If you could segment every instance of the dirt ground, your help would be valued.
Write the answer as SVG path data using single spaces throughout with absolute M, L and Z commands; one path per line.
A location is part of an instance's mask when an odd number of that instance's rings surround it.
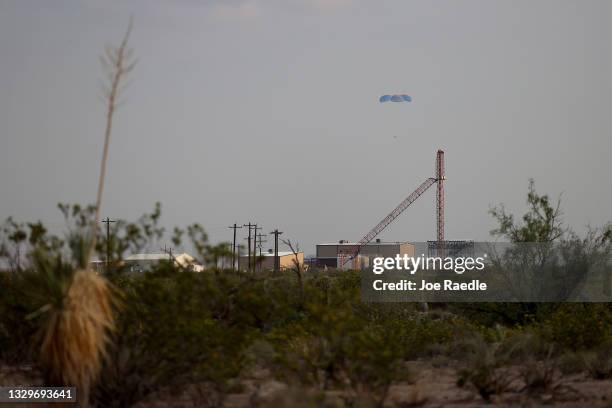
M 511 384 L 508 391 L 501 395 L 493 395 L 489 401 L 485 401 L 474 388 L 469 386 L 459 387 L 457 383 L 457 371 L 453 368 L 435 368 L 425 362 L 412 362 L 410 367 L 414 375 L 410 382 L 394 384 L 390 387 L 382 406 L 391 408 L 420 407 L 445 407 L 456 408 L 479 407 L 560 407 L 568 408 L 597 407 L 612 408 L 612 380 L 592 380 L 584 374 L 576 374 L 569 376 L 560 376 L 552 390 L 546 390 L 527 392 L 523 384 L 518 380 Z M 221 399 L 205 386 L 190 386 L 178 395 L 171 396 L 163 392 L 137 404 L 137 408 L 154 407 L 175 407 L 220 406 L 225 408 L 264 407 L 325 407 L 336 408 L 352 406 L 361 407 L 373 407 L 379 404 L 366 396 L 357 398 L 352 394 L 340 391 L 315 392 L 311 390 L 297 389 L 272 379 L 270 373 L 263 370 L 242 381 L 240 390 L 226 395 Z
M 511 384 L 507 393 L 492 396 L 489 401 L 485 401 L 472 386 L 458 387 L 456 369 L 447 367 L 437 368 L 426 362 L 411 362 L 409 368 L 413 374 L 410 381 L 393 384 L 389 389 L 382 406 L 391 408 L 420 407 L 444 407 L 455 408 L 478 407 L 554 407 L 574 408 L 591 407 L 612 408 L 612 380 L 593 380 L 582 374 L 559 376 L 553 389 L 528 392 L 519 379 Z M 240 381 L 233 391 L 222 396 L 208 384 L 192 384 L 180 390 L 161 390 L 135 405 L 136 408 L 173 408 L 206 407 L 242 408 L 255 406 L 260 407 L 322 407 L 337 408 L 350 406 L 359 407 L 375 407 L 377 403 L 365 394 L 358 396 L 349 392 L 339 391 L 316 392 L 315 390 L 299 389 L 273 379 L 271 373 L 266 370 L 255 370 L 252 374 Z M 0 385 L 39 385 L 30 367 L 1 366 L 0 371 Z M 25 404 L 15 405 L 24 408 Z M 0 404 L 0 408 L 7 406 Z

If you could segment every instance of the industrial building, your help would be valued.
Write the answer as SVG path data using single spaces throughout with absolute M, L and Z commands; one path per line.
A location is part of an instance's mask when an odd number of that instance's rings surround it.
M 266 252 L 262 252 L 261 255 L 257 253 L 257 269 L 266 270 L 274 269 L 274 251 L 270 249 Z M 281 270 L 293 268 L 295 264 L 296 255 L 292 252 L 288 251 L 278 251 L 279 263 L 279 267 Z M 249 259 L 247 255 L 242 255 L 239 259 L 239 269 L 246 270 L 248 265 Z M 304 265 L 304 252 L 297 252 L 297 260 L 302 268 Z
M 405 242 L 383 242 L 379 240 L 365 244 L 361 244 L 353 242 L 348 242 L 342 240 L 336 243 L 324 243 L 316 245 L 316 256 L 317 266 L 322 267 L 326 266 L 330 267 L 346 269 L 364 269 L 369 267 L 372 263 L 373 258 L 378 257 L 394 257 L 399 254 L 401 256 L 406 255 L 410 257 L 414 256 L 415 252 L 415 245 Z M 352 256 L 358 247 L 359 253 L 356 257 Z

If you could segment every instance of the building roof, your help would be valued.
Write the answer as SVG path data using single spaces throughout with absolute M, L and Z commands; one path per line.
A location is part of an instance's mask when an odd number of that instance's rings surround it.
M 287 251 L 279 251 L 278 254 L 279 257 L 287 256 L 291 256 L 294 255 L 293 252 Z M 262 250 L 261 256 L 268 257 L 272 257 L 274 256 L 274 252 L 263 252 Z M 247 257 L 249 255 L 245 254 L 240 255 L 243 257 Z M 256 256 L 260 256 L 257 252 Z M 301 251 L 298 253 L 302 253 Z
M 124 259 L 127 262 L 140 262 L 151 261 L 155 262 L 164 261 L 170 261 L 171 259 L 170 254 L 164 253 L 143 253 L 139 254 L 133 254 Z M 194 257 L 186 253 L 179 253 L 175 254 L 172 254 L 172 258 L 176 264 L 185 267 L 192 267 L 198 272 L 204 269 L 202 265 L 197 264 Z
M 125 258 L 125 261 L 151 261 L 170 260 L 170 255 L 166 253 L 143 253 L 139 254 L 133 254 Z
M 373 241 L 366 244 L 360 244 L 356 242 L 345 242 L 323 243 L 317 244 L 315 245 L 334 246 L 354 246 L 359 245 L 363 246 L 374 245 L 378 246 L 385 245 L 397 245 L 410 244 L 410 242 L 379 242 Z

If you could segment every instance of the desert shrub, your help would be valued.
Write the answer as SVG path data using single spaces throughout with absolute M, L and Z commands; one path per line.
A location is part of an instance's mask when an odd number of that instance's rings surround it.
M 404 374 L 402 367 L 405 360 L 426 354 L 432 345 L 448 343 L 460 333 L 475 329 L 463 319 L 445 312 L 433 312 L 428 314 L 416 313 L 414 304 L 374 304 L 361 302 L 359 275 L 356 271 L 339 275 L 319 273 L 305 282 L 305 302 L 302 306 L 300 318 L 294 320 L 289 324 L 277 326 L 265 336 L 275 346 L 281 375 L 303 384 L 313 384 L 321 388 L 327 388 L 351 386 L 356 389 L 372 388 L 367 392 L 380 392 L 394 380 L 400 379 Z
M 532 359 L 538 361 L 558 356 L 558 348 L 544 339 L 536 332 L 532 330 L 521 330 L 513 333 L 500 341 L 497 347 L 497 354 L 501 356 L 510 363 L 521 363 L 528 359 Z
M 473 325 L 461 317 L 448 313 L 441 313 L 433 312 L 426 314 L 413 314 L 410 318 L 398 319 L 390 319 L 384 323 L 388 330 L 392 330 L 396 332 L 400 342 L 404 345 L 404 358 L 411 359 L 435 355 L 442 352 L 451 356 L 457 356 L 453 344 L 458 339 L 470 339 L 474 336 L 487 337 L 487 330 Z
M 518 366 L 519 375 L 525 385 L 525 389 L 531 392 L 550 391 L 555 391 L 558 387 L 561 373 L 558 367 L 559 355 L 557 347 L 543 339 L 537 332 L 523 330 L 512 333 L 495 345 L 495 355 L 498 361 L 509 366 Z
M 612 312 L 608 304 L 571 304 L 549 303 L 540 304 L 530 303 L 491 303 L 489 304 L 470 304 L 454 305 L 450 309 L 463 315 L 477 326 L 493 327 L 501 324 L 507 327 L 519 329 L 532 329 L 537 332 L 540 337 L 550 343 L 558 344 L 559 349 L 576 350 L 592 349 L 612 336 Z
M 585 367 L 590 376 L 595 379 L 605 379 L 612 378 L 612 342 L 609 341 L 597 347 L 594 351 L 583 352 L 581 356 Z
M 471 383 L 479 392 L 484 399 L 488 399 L 491 395 L 506 392 L 515 380 L 521 380 L 524 390 L 531 393 L 538 394 L 543 392 L 556 394 L 562 391 L 572 391 L 561 384 L 562 371 L 560 367 L 561 356 L 559 347 L 546 341 L 535 330 L 519 330 L 507 333 L 501 341 L 493 343 L 486 343 L 482 337 L 474 336 L 470 342 L 463 338 L 466 367 L 460 371 L 458 384 Z M 570 364 L 568 359 L 565 364 Z
M 495 364 L 482 362 L 481 363 L 462 370 L 459 373 L 457 385 L 463 387 L 468 383 L 472 384 L 484 400 L 489 401 L 492 395 L 498 395 L 508 391 L 510 384 L 514 379 L 509 373 L 507 369 L 495 367 Z
M 262 278 L 240 283 L 234 281 L 224 282 L 222 291 L 227 293 L 229 297 L 225 301 L 228 308 L 223 318 L 231 325 L 241 325 L 253 328 L 262 332 L 268 332 L 276 327 L 280 327 L 303 318 L 303 311 L 301 305 L 299 284 L 294 275 L 286 275 L 280 278 Z M 225 280 L 221 277 L 216 282 Z
M 525 389 L 531 392 L 547 392 L 556 391 L 560 386 L 560 382 L 559 382 L 561 374 L 558 369 L 557 360 L 554 356 L 553 358 L 552 353 L 543 360 L 537 360 L 534 358 L 528 358 L 520 367 L 520 375 L 525 385 Z
M 466 353 L 463 360 L 464 367 L 458 371 L 457 385 L 461 387 L 468 385 L 473 386 L 484 400 L 489 401 L 492 395 L 499 395 L 509 390 L 511 384 L 516 378 L 508 367 L 509 359 L 507 353 L 488 343 L 480 336 L 474 336 L 465 345 Z
M 512 303 L 492 302 L 490 303 L 467 303 L 453 304 L 449 306 L 449 310 L 463 316 L 477 326 L 493 327 L 497 325 L 502 325 L 508 327 L 519 327 L 531 324 L 535 319 L 542 304 L 532 303 Z
M 550 315 L 543 318 L 536 326 L 536 328 L 544 339 L 550 342 L 570 350 L 581 350 L 590 349 L 603 343 L 612 336 L 612 314 L 607 304 L 561 304 Z
M 167 263 L 162 263 L 150 273 L 135 276 L 117 275 L 112 278 L 125 294 L 124 298 L 125 308 L 119 318 L 116 345 L 112 352 L 96 394 L 100 405 L 130 405 L 162 385 L 204 381 L 215 385 L 220 392 L 226 391 L 230 379 L 235 378 L 250 365 L 273 365 L 284 359 L 286 367 L 300 363 L 293 372 L 303 374 L 303 383 L 316 381 L 307 378 L 309 373 L 319 374 L 320 367 L 326 368 L 328 349 L 331 343 L 334 359 L 338 354 L 336 350 L 346 351 L 336 343 L 347 340 L 346 332 L 353 332 L 356 319 L 345 319 L 342 313 L 353 309 L 335 307 L 352 303 L 359 297 L 355 278 L 341 278 L 337 276 L 314 276 L 305 283 L 306 297 L 298 296 L 301 292 L 300 282 L 292 273 L 275 276 L 252 276 L 233 271 L 215 271 L 197 274 L 182 271 Z M 302 356 L 299 362 L 286 356 Z M 268 351 L 258 356 L 263 347 Z M 361 372 L 355 367 L 352 372 Z M 291 349 L 294 353 L 284 353 Z
M 545 305 L 537 308 L 523 326 L 487 324 L 474 309 L 468 316 L 452 313 L 453 307 L 441 305 L 426 313 L 419 313 L 414 303 L 366 303 L 361 301 L 359 272 L 316 271 L 306 273 L 300 281 L 295 274 L 246 274 L 229 270 L 214 270 L 203 273 L 186 272 L 168 263 L 162 263 L 151 272 L 135 275 L 119 272 L 109 277 L 121 291 L 123 307 L 118 316 L 109 358 L 104 361 L 100 380 L 94 390 L 93 403 L 99 406 L 130 406 L 163 387 L 203 383 L 222 396 L 249 366 L 268 368 L 273 374 L 298 386 L 314 386 L 319 389 L 342 389 L 343 394 L 383 402 L 389 385 L 406 378 L 405 361 L 417 358 L 441 356 L 440 365 L 458 361 L 461 366 L 458 383 L 475 387 L 485 399 L 507 390 L 514 378 L 507 369 L 516 362 L 533 362 L 533 368 L 522 375 L 533 390 L 550 388 L 554 383 L 545 363 L 549 344 L 558 344 L 554 353 L 570 347 L 578 349 L 602 344 L 609 331 L 608 308 L 602 305 Z M 21 338 L 32 339 L 36 327 L 25 317 L 34 310 L 31 298 L 19 295 L 34 283 L 16 283 L 3 274 L 0 278 L 4 296 L 0 298 L 0 357 L 17 359 L 31 354 L 32 347 L 24 347 Z M 603 359 L 592 362 L 592 376 L 606 377 L 606 366 L 596 367 Z M 487 311 L 482 314 L 488 318 L 494 314 Z
M 541 358 L 537 358 L 537 356 L 526 357 L 519 366 L 519 371 L 520 377 L 524 384 L 524 390 L 535 396 L 539 396 L 548 395 L 547 400 L 559 398 L 562 400 L 573 400 L 581 398 L 581 394 L 574 388 L 566 383 L 562 382 L 563 372 L 579 370 L 579 365 L 575 365 L 576 362 L 568 359 L 569 354 L 562 355 L 556 354 L 554 345 L 549 345 L 548 351 L 545 357 Z M 561 361 L 564 361 L 565 367 L 561 368 Z
M 254 406 L 271 407 L 284 407 L 307 408 L 322 406 L 329 406 L 333 407 L 334 400 L 328 397 L 323 393 L 310 389 L 293 386 L 295 387 L 283 388 L 279 388 L 269 396 L 266 398 L 258 395 L 251 401 Z
M 0 273 L 0 359 L 11 364 L 17 363 L 32 362 L 35 358 L 35 351 L 26 340 L 33 338 L 37 328 L 34 321 L 26 318 L 32 311 L 24 301 L 23 296 L 23 285 L 13 275 L 6 273 Z
M 96 392 L 96 397 L 102 406 L 121 406 L 136 402 L 160 386 L 172 384 L 179 385 L 191 382 L 208 381 L 223 389 L 227 380 L 238 375 L 243 366 L 243 350 L 249 342 L 253 331 L 249 325 L 240 325 L 242 316 L 237 312 L 231 319 L 227 317 L 227 309 L 231 308 L 229 296 L 231 276 L 220 279 L 212 274 L 198 274 L 180 271 L 168 264 L 163 264 L 152 272 L 124 279 L 122 283 L 125 307 L 119 317 L 116 345 L 111 354 L 112 358 L 105 367 L 102 380 Z
M 586 369 L 583 356 L 581 353 L 577 353 L 572 351 L 567 351 L 559 356 L 558 363 L 558 367 L 560 371 L 563 375 L 568 375 L 581 373 L 585 371 Z
M 345 371 L 352 388 L 357 391 L 358 395 L 370 395 L 382 403 L 392 382 L 408 379 L 410 375 L 404 363 L 402 344 L 394 333 L 388 331 L 385 326 L 367 325 L 350 336 L 350 341 L 346 344 Z
M 378 401 L 384 400 L 390 385 L 393 381 L 404 379 L 408 374 L 403 363 L 401 347 L 392 334 L 381 327 L 366 325 L 359 328 L 353 327 L 348 337 L 343 330 L 347 327 L 343 325 L 337 332 L 309 330 L 309 335 L 293 338 L 283 346 L 279 346 L 277 350 L 281 357 L 278 361 L 284 379 L 304 385 L 313 385 L 319 389 L 350 389 L 356 399 L 368 397 Z
M 314 385 L 322 389 L 332 388 L 342 382 L 343 371 L 345 366 L 349 340 L 346 335 L 347 331 L 354 335 L 364 321 L 354 315 L 350 304 L 333 308 L 329 308 L 316 302 L 310 302 L 305 305 L 306 311 L 306 316 L 302 321 L 287 325 L 270 332 L 267 337 L 275 347 L 279 357 L 277 361 L 280 365 L 281 371 L 288 380 L 296 380 L 300 383 Z
M 389 386 L 394 380 L 401 379 L 405 374 L 403 359 L 405 351 L 398 332 L 392 329 L 382 321 L 370 322 L 357 305 L 360 300 L 354 286 L 342 278 L 328 283 L 325 291 L 316 291 L 308 285 L 303 319 L 271 331 L 266 336 L 275 347 L 277 355 L 275 372 L 285 380 L 303 385 L 313 385 L 320 389 L 332 389 L 339 388 L 351 390 L 355 398 L 369 398 L 379 401 L 384 400 Z M 321 285 L 321 280 L 312 283 Z
M 458 336 L 448 343 L 440 347 L 440 352 L 450 358 L 453 358 L 461 361 L 470 363 L 473 362 L 477 354 L 481 353 L 483 349 L 487 349 L 489 345 L 481 334 L 476 333 L 470 335 Z

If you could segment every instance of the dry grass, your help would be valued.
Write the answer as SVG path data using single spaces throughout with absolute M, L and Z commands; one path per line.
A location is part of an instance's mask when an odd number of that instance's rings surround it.
M 60 307 L 48 303 L 40 311 L 47 316 L 40 332 L 41 348 L 41 359 L 48 372 L 48 377 L 52 384 L 78 386 L 80 401 L 87 401 L 89 389 L 98 377 L 107 348 L 111 340 L 110 335 L 115 328 L 113 311 L 118 304 L 116 292 L 106 279 L 88 270 L 76 270 Z

